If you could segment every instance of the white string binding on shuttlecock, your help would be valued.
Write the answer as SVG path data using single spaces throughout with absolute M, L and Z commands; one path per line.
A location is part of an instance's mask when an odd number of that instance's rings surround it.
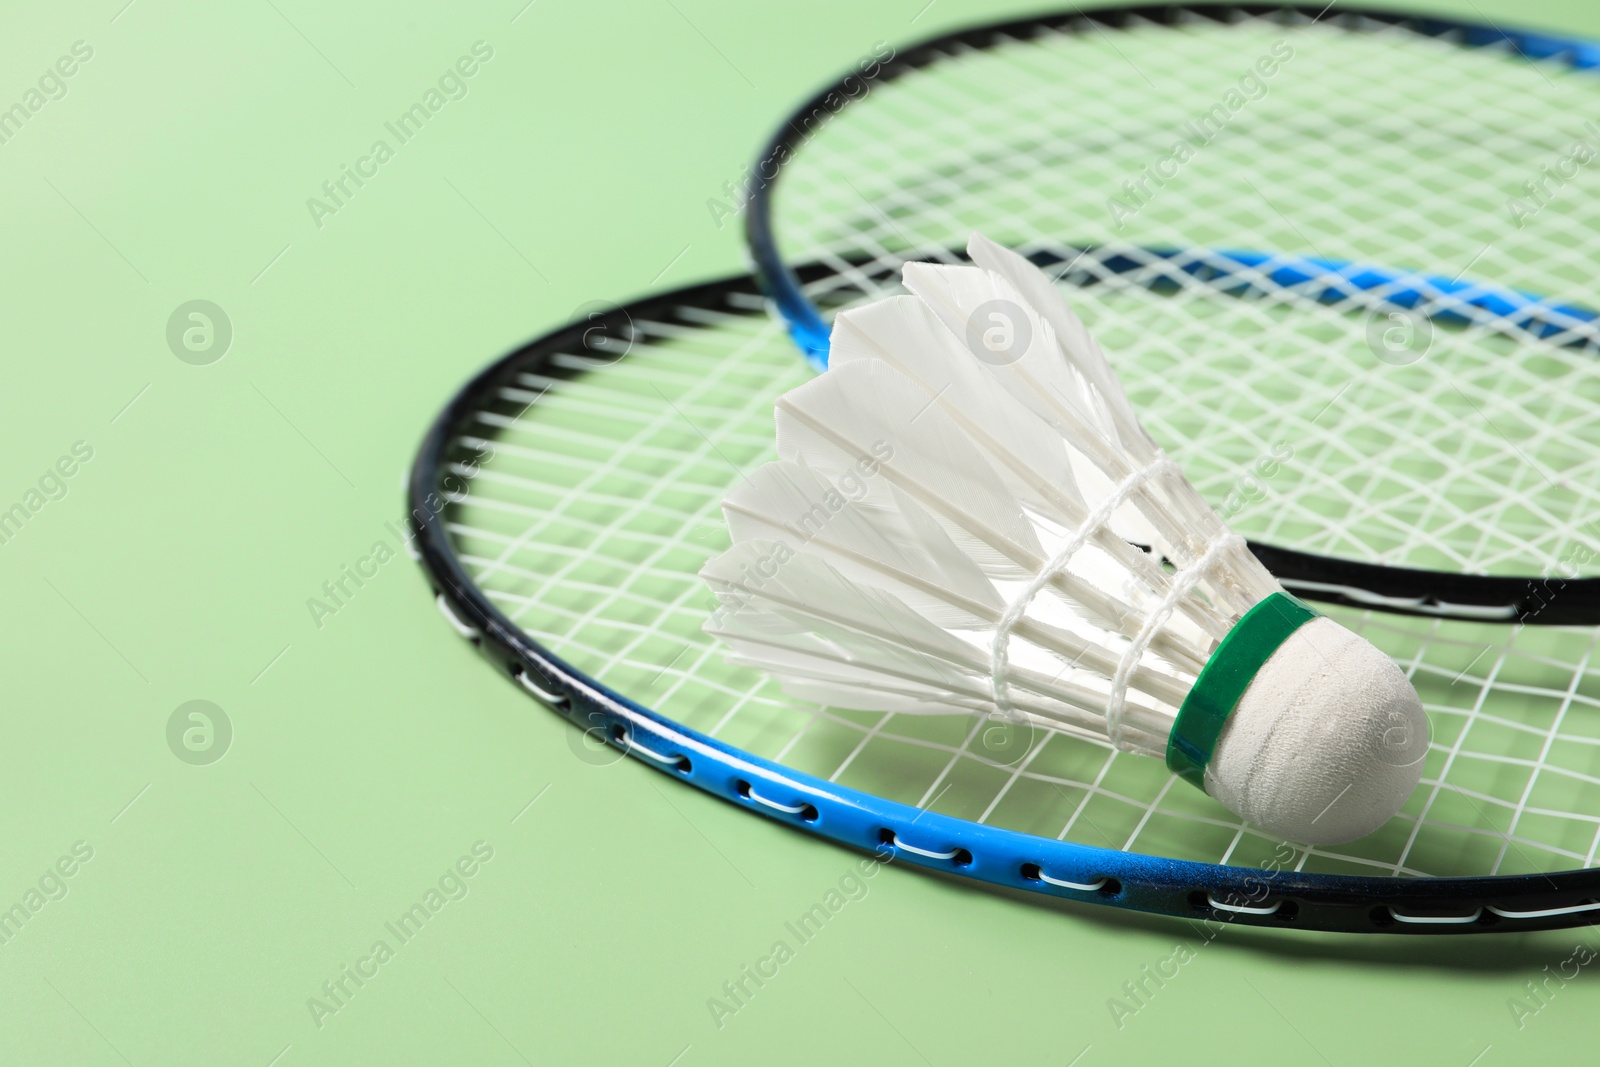
M 1158 609 L 1150 614 L 1137 636 L 1124 653 L 1112 682 L 1106 715 L 1107 735 L 1115 747 L 1122 750 L 1121 733 L 1121 718 L 1130 677 L 1157 631 L 1176 608 L 1178 601 L 1189 594 L 1224 553 L 1246 546 L 1244 537 L 1230 531 L 1211 545 L 1200 557 L 1174 574 L 1172 583 Z
M 1157 474 L 1178 468 L 1158 449 L 1153 462 L 1127 476 L 1085 519 L 1072 538 L 1062 546 L 1009 604 L 996 627 L 991 654 L 991 691 L 998 715 L 1008 719 L 1015 715 L 1009 697 L 1008 668 L 1011 633 L 1033 600 L 1067 565 L 1075 554 L 1100 530 L 1107 526 L 1112 516 L 1146 483 Z M 1154 637 L 1148 626 L 1139 634 L 1145 645 Z M 1163 605 L 1169 612 L 1178 598 L 1170 595 Z M 1124 661 L 1119 666 L 1119 677 L 1131 672 Z

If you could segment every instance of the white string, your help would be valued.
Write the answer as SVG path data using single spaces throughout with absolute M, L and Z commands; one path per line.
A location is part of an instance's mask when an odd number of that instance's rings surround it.
M 998 715 L 1010 719 L 1014 714 L 1009 697 L 1009 647 L 1012 629 L 1023 617 L 1032 601 L 1067 565 L 1071 559 L 1145 483 L 1157 474 L 1177 468 L 1159 449 L 1151 463 L 1127 476 L 1086 518 L 1074 535 L 1051 558 L 1010 603 L 996 627 L 991 654 L 991 690 Z
M 1119 748 L 1123 748 L 1121 719 L 1130 676 L 1156 634 L 1179 603 L 1207 574 L 1212 565 L 1225 553 L 1244 546 L 1244 538 L 1230 532 L 1218 540 L 1188 566 L 1177 572 L 1158 609 L 1149 615 L 1136 638 L 1124 652 L 1113 680 L 1106 720 L 1108 738 Z

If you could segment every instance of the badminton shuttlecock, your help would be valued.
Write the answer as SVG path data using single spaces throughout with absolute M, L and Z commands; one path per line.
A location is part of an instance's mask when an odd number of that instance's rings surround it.
M 1428 719 L 1404 674 L 1375 646 L 1292 598 L 1203 500 L 1144 430 L 1097 344 L 1046 277 L 1020 256 L 974 234 L 968 250 L 977 266 L 906 265 L 902 279 L 911 293 L 842 313 L 833 327 L 829 371 L 781 397 L 775 406 L 779 460 L 755 470 L 728 494 L 723 507 L 734 544 L 700 572 L 721 604 L 706 626 L 740 663 L 765 669 L 797 698 L 851 709 L 988 715 L 1107 740 L 1118 749 L 1157 757 L 1249 823 L 1296 842 L 1330 845 L 1369 833 L 1393 816 L 1419 781 L 1428 739 Z

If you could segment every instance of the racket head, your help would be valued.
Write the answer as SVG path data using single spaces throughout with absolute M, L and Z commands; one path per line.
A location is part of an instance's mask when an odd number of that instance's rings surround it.
M 816 365 L 826 362 L 827 316 L 789 264 L 820 261 L 837 276 L 834 302 L 898 294 L 898 266 L 909 260 L 958 261 L 971 228 L 1017 248 L 1079 290 L 1070 299 L 1103 343 L 1158 443 L 1185 448 L 1185 471 L 1292 591 L 1319 600 L 1443 617 L 1573 625 L 1600 624 L 1600 382 L 1591 295 L 1595 203 L 1560 177 L 1600 150 L 1600 132 L 1566 120 L 1574 99 L 1600 98 L 1600 45 L 1395 13 L 1271 5 L 1194 5 L 1066 12 L 950 33 L 853 70 L 789 115 L 752 167 L 746 235 L 762 287 Z M 1278 496 L 1279 476 L 1320 486 Z
M 718 506 L 727 488 L 772 454 L 771 401 L 809 375 L 749 278 L 733 278 L 644 300 L 560 329 L 508 355 L 463 387 L 427 433 L 411 475 L 408 504 L 420 557 L 444 617 L 520 689 L 573 721 L 572 751 L 593 763 L 629 756 L 756 814 L 898 862 L 1078 902 L 1276 928 L 1422 933 L 1521 930 L 1586 923 L 1600 898 L 1600 873 L 1592 869 L 1600 803 L 1600 684 L 1592 630 L 1494 625 L 1331 609 L 1406 667 L 1433 719 L 1434 739 L 1421 787 L 1401 815 L 1377 834 L 1340 848 L 1309 850 L 1265 837 L 1169 774 L 1163 764 L 1078 738 L 956 715 L 891 715 L 800 705 L 763 674 L 730 665 L 700 626 L 715 604 L 696 571 L 728 543 Z M 826 306 L 840 285 L 831 269 L 802 270 L 810 298 Z

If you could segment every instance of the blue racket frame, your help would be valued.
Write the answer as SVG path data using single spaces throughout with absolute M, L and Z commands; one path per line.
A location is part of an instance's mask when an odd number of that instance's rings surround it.
M 1600 916 L 1600 869 L 1534 875 L 1436 879 L 1309 874 L 1175 860 L 1055 840 L 971 822 L 893 802 L 790 769 L 696 731 L 597 682 L 541 645 L 500 612 L 472 580 L 453 550 L 444 520 L 450 497 L 441 484 L 455 445 L 473 417 L 520 373 L 564 374 L 550 365 L 554 355 L 590 350 L 607 362 L 611 356 L 594 340 L 622 336 L 636 318 L 700 326 L 674 309 L 707 308 L 750 315 L 729 300 L 757 293 L 754 278 L 738 276 L 653 297 L 555 331 L 505 356 L 467 383 L 440 414 L 422 442 L 408 483 L 409 520 L 419 557 L 440 610 L 452 627 L 521 689 L 587 732 L 667 775 L 780 824 L 919 867 L 1061 899 L 1186 918 L 1268 927 L 1351 932 L 1438 933 L 1515 932 L 1586 924 Z

